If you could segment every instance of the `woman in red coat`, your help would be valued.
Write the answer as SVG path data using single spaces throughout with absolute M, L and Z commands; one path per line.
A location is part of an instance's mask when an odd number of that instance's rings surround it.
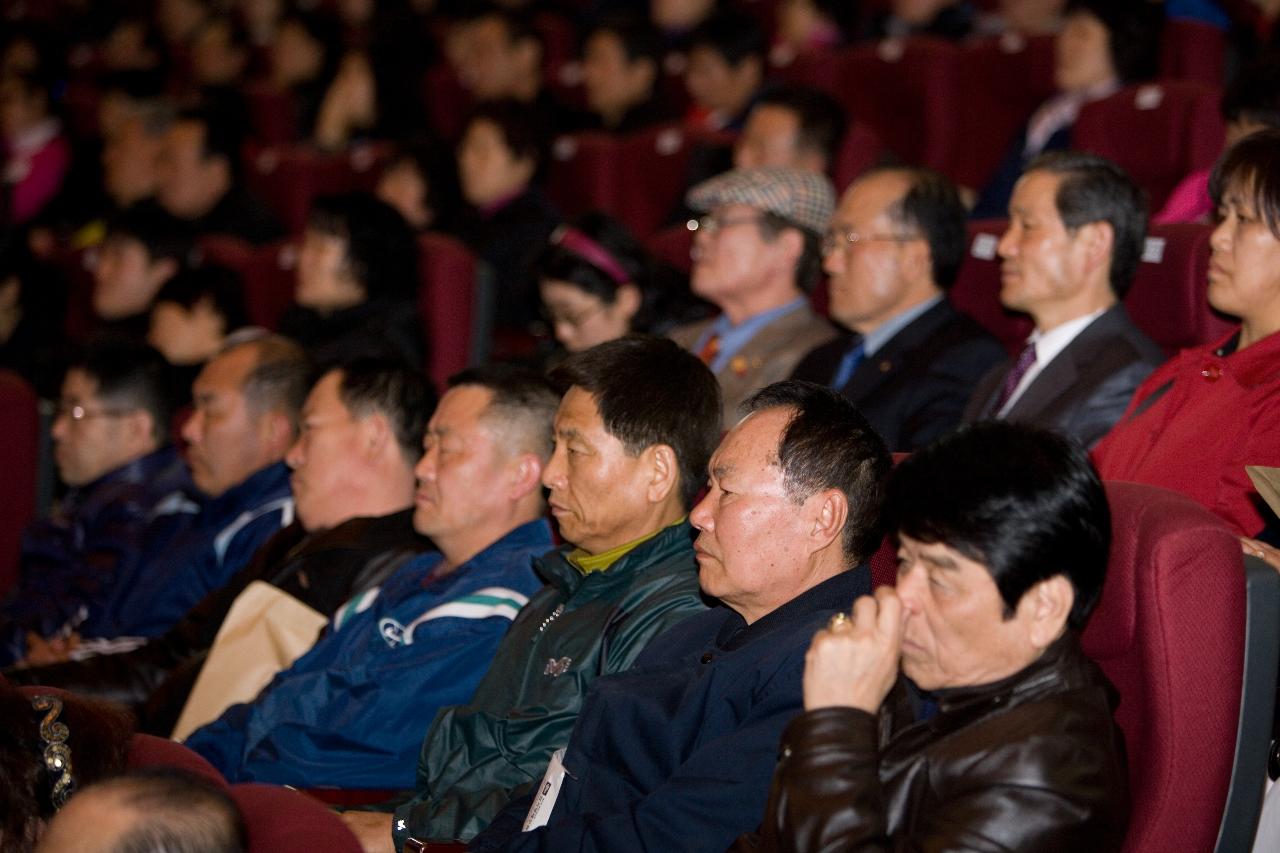
M 1251 134 L 1228 150 L 1213 171 L 1211 189 L 1221 222 L 1212 234 L 1208 297 L 1213 308 L 1241 319 L 1240 328 L 1218 343 L 1185 351 L 1153 373 L 1137 391 L 1126 415 L 1094 450 L 1094 459 L 1103 478 L 1150 483 L 1187 494 L 1220 515 L 1242 535 L 1255 535 L 1264 527 L 1260 501 L 1246 473 L 1245 465 L 1280 466 L 1280 129 Z

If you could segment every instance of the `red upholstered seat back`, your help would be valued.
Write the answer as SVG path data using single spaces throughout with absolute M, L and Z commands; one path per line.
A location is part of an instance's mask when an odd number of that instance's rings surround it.
M 1226 33 L 1218 27 L 1207 23 L 1190 19 L 1173 18 L 1166 21 L 1161 36 L 1161 78 L 1193 81 L 1216 86 L 1222 86 L 1226 65 Z
M 1241 549 L 1235 537 L 1216 516 L 1184 496 L 1143 484 L 1107 483 L 1113 519 L 1113 542 L 1106 587 L 1083 637 L 1084 650 L 1099 663 L 1121 694 L 1117 720 L 1125 734 L 1129 760 L 1132 809 L 1126 851 L 1212 850 L 1228 788 L 1234 754 L 1242 675 L 1245 601 Z
M 1000 286 L 1000 260 L 996 253 L 997 244 L 1008 224 L 1003 218 L 970 222 L 968 226 L 968 249 L 962 263 L 958 278 L 950 290 L 950 299 L 957 308 L 975 319 L 1004 345 L 1010 353 L 1018 353 L 1033 327 L 1030 317 L 1004 309 L 999 300 Z
M 418 307 L 423 320 L 429 351 L 430 374 L 437 388 L 444 389 L 447 378 L 468 366 L 471 352 L 476 279 L 476 259 L 469 249 L 458 240 L 442 234 L 428 233 L 418 237 L 421 281 L 418 294 Z
M 1236 322 L 1214 312 L 1207 302 L 1207 279 L 1210 250 L 1209 239 L 1212 227 L 1204 224 L 1181 223 L 1152 226 L 1145 243 L 1143 256 L 1130 291 L 1125 297 L 1125 304 L 1135 323 L 1168 352 L 1215 341 L 1226 335 Z
M 269 328 L 275 328 L 283 314 L 293 302 L 297 261 L 297 242 L 292 238 L 257 247 L 235 237 L 216 235 L 200 237 L 199 248 L 204 261 L 230 268 L 241 275 L 246 309 L 251 323 Z
M 371 191 L 375 188 L 382 166 L 391 153 L 391 146 L 383 143 L 366 143 L 338 152 L 321 152 L 304 145 L 247 145 L 244 152 L 246 186 L 275 212 L 290 233 L 297 233 L 304 227 L 312 199 L 319 195 L 361 190 Z
M 1074 149 L 1091 152 L 1116 162 L 1148 193 L 1149 210 L 1160 210 L 1174 187 L 1191 172 L 1211 167 L 1222 150 L 1224 128 L 1219 105 L 1221 94 L 1217 88 L 1197 83 L 1169 81 L 1126 88 L 1109 97 L 1082 107 L 1072 132 L 1071 143 Z
M 281 787 L 256 783 L 241 783 L 230 787 L 231 795 L 241 812 L 248 831 L 249 853 L 278 853 L 282 851 L 325 851 L 329 853 L 359 853 L 362 849 L 358 841 L 338 816 L 313 799 L 296 791 Z
M 125 763 L 130 770 L 148 767 L 161 767 L 176 768 L 209 781 L 224 789 L 229 787 L 221 773 L 202 756 L 181 744 L 162 738 L 146 734 L 138 733 L 131 736 Z
M 34 390 L 18 375 L 6 370 L 0 370 L 0 437 L 0 471 L 4 472 L 0 495 L 0 597 L 10 589 L 18 577 L 21 535 L 34 516 L 35 511 L 39 440 L 39 424 L 38 403 Z

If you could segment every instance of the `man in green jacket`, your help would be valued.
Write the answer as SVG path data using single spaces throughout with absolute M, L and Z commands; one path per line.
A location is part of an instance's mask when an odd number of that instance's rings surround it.
M 650 640 L 689 616 L 704 610 L 687 513 L 704 480 L 706 464 L 719 439 L 721 414 L 718 386 L 712 373 L 695 357 L 666 339 L 629 337 L 573 355 L 551 374 L 566 391 L 555 419 L 555 451 L 543 474 L 551 511 L 567 544 L 537 561 L 537 570 L 549 582 L 517 616 L 470 704 L 443 709 L 431 725 L 422 748 L 415 795 L 392 813 L 351 812 L 343 816 L 368 851 L 400 851 L 410 837 L 424 841 L 469 840 L 488 824 L 511 798 L 524 793 L 540 780 L 553 751 L 565 747 L 587 688 L 597 676 L 627 670 Z

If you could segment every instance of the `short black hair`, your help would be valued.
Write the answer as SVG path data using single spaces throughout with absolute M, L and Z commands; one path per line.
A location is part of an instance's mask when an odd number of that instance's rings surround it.
M 181 266 L 186 266 L 192 258 L 195 243 L 194 234 L 189 225 L 151 204 L 143 202 L 131 206 L 108 220 L 106 227 L 106 238 L 125 238 L 134 240 L 142 244 L 153 262 L 164 259 L 173 259 Z
M 1221 103 L 1222 116 L 1229 122 L 1246 121 L 1264 125 L 1271 128 L 1280 127 L 1280 57 L 1266 54 L 1241 67 L 1224 92 Z
M 829 168 L 837 158 L 847 125 L 844 109 L 831 95 L 815 88 L 797 85 L 786 85 L 767 91 L 756 100 L 755 107 L 772 106 L 790 111 L 796 116 L 798 127 L 798 147 L 820 153 Z
M 551 239 L 533 259 L 533 269 L 538 278 L 543 280 L 552 279 L 567 282 L 609 304 L 615 301 L 620 283 L 590 260 L 559 242 L 554 233 Z M 604 213 L 593 211 L 581 215 L 572 221 L 571 227 L 589 238 L 608 253 L 631 283 L 642 287 L 649 273 L 651 260 L 643 247 L 623 223 Z
M 173 383 L 169 365 L 158 351 L 145 343 L 113 336 L 92 341 L 80 350 L 69 362 L 67 371 L 76 370 L 93 379 L 97 385 L 97 394 L 114 407 L 143 410 L 151 417 L 153 438 L 161 445 L 166 442 L 175 408 L 175 402 L 170 393 Z
M 1141 0 L 1068 0 L 1063 15 L 1087 14 L 1099 21 L 1108 31 L 1108 45 L 1113 67 L 1122 82 L 1127 84 L 1153 78 L 1158 70 L 1161 32 L 1164 20 L 1162 4 Z
M 401 360 L 359 359 L 333 365 L 328 372 L 338 372 L 340 376 L 338 394 L 345 408 L 356 418 L 363 418 L 376 413 L 384 415 L 391 426 L 404 458 L 415 465 L 423 453 L 422 442 L 426 424 L 436 405 L 436 393 L 422 372 L 408 367 Z
M 718 381 L 704 363 L 669 339 L 638 335 L 629 335 L 571 355 L 550 373 L 551 381 L 565 391 L 576 386 L 592 396 L 606 430 L 623 444 L 626 452 L 634 456 L 655 445 L 667 445 L 673 450 L 679 467 L 682 504 L 687 510 L 705 481 L 707 464 L 720 439 L 722 410 Z
M 929 246 L 933 281 L 942 289 L 948 289 L 957 278 L 967 245 L 966 210 L 956 187 L 949 178 L 936 171 L 923 168 L 889 169 L 885 171 L 899 171 L 909 179 L 911 185 L 905 195 L 889 209 L 889 216 L 897 224 L 920 232 Z
M 1096 155 L 1074 151 L 1049 151 L 1033 160 L 1024 173 L 1042 171 L 1061 176 L 1055 199 L 1057 211 L 1067 230 L 1073 230 L 1092 222 L 1107 222 L 1113 230 L 1113 246 L 1110 269 L 1110 285 L 1117 299 L 1122 299 L 1131 285 L 1142 255 L 1148 219 L 1146 196 L 1123 169 L 1114 163 Z
M 550 458 L 554 448 L 553 421 L 561 396 L 546 376 L 527 368 L 508 364 L 494 364 L 464 370 L 449 377 L 446 383 L 450 389 L 468 386 L 484 388 L 491 393 L 491 399 L 486 409 L 485 416 L 508 431 L 508 438 L 513 446 L 507 449 L 516 452 L 533 452 L 545 461 Z
M 713 14 L 696 27 L 689 36 L 689 51 L 706 48 L 719 54 L 731 68 L 739 66 L 746 60 L 755 58 L 763 64 L 767 49 L 767 36 L 758 22 L 752 16 L 736 12 L 722 11 Z
M 242 129 L 238 122 L 228 121 L 212 107 L 198 106 L 180 110 L 174 123 L 191 123 L 201 125 L 202 131 L 201 159 L 207 161 L 213 159 L 221 159 L 225 161 L 233 179 L 238 175 L 240 163 L 240 149 L 242 141 Z
M 652 62 L 656 68 L 660 67 L 664 51 L 661 33 L 646 19 L 631 15 L 612 15 L 602 20 L 590 29 L 584 42 L 599 33 L 608 33 L 617 37 L 628 62 L 633 63 L 643 60 Z
M 479 121 L 488 121 L 497 128 L 505 144 L 515 158 L 532 161 L 537 172 L 546 160 L 547 144 L 548 137 L 545 123 L 533 107 L 511 98 L 500 98 L 478 104 L 470 113 L 464 127 L 469 127 Z
M 785 379 L 757 391 L 740 406 L 744 415 L 778 407 L 794 412 L 778 444 L 777 459 L 788 496 L 798 504 L 822 489 L 839 489 L 848 499 L 848 514 L 842 533 L 842 550 L 850 568 L 867 560 L 879 546 L 883 536 L 881 520 L 885 483 L 893 462 L 883 441 L 850 400 L 834 390 L 812 382 Z
M 1111 520 L 1104 487 L 1083 446 L 1047 430 L 1005 421 L 989 421 L 967 426 L 916 452 L 898 465 L 889 481 L 885 518 L 892 531 L 928 543 L 940 543 L 985 566 L 1000 590 L 1006 619 L 1011 618 L 1024 594 L 1038 582 L 1061 575 L 1072 584 L 1075 599 L 1066 625 L 1081 630 L 1100 597 L 1106 573 L 1111 536 Z
M 1233 187 L 1250 198 L 1257 213 L 1266 223 L 1273 236 L 1280 240 L 1280 129 L 1268 129 L 1251 134 L 1240 140 L 1223 154 L 1215 165 L 1210 178 L 1210 193 L 1215 205 L 1221 205 L 1225 193 Z
M 773 242 L 785 229 L 795 229 L 802 235 L 803 241 L 802 252 L 797 262 L 795 273 L 795 282 L 801 291 L 807 294 L 815 289 L 823 274 L 822 237 L 815 232 L 771 211 L 762 211 L 757 226 L 762 238 L 767 242 Z
M 114 798 L 120 805 L 139 816 L 135 825 L 125 831 L 112 848 L 112 853 L 146 853 L 161 850 L 177 853 L 242 853 L 248 849 L 248 835 L 243 817 L 228 793 L 210 781 L 187 771 L 171 767 L 152 767 L 133 771 L 98 784 L 89 789 Z
M 214 264 L 206 264 L 199 267 L 179 271 L 162 286 L 152 304 L 173 303 L 190 312 L 198 303 L 205 302 L 223 321 L 224 335 L 248 324 L 248 319 L 240 274 L 229 268 Z
M 345 256 L 354 279 L 370 299 L 385 297 L 410 300 L 417 290 L 419 257 L 416 237 L 412 229 L 396 209 L 366 191 L 318 196 L 312 202 L 307 221 L 307 228 L 344 239 L 346 243 Z

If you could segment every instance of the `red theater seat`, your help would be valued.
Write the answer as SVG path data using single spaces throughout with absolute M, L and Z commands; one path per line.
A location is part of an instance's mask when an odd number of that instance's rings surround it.
M 383 143 L 363 143 L 339 152 L 322 152 L 303 145 L 262 146 L 251 144 L 245 147 L 245 181 L 249 189 L 271 207 L 292 234 L 304 228 L 311 200 L 318 195 L 361 190 L 372 191 L 376 185 L 383 164 L 390 155 L 390 145 Z
M 1169 81 L 1128 87 L 1107 98 L 1085 105 L 1080 112 L 1072 133 L 1072 148 L 1098 154 L 1119 164 L 1147 193 L 1150 210 L 1160 210 L 1174 186 L 1190 173 L 1211 167 L 1222 150 L 1224 127 L 1219 107 L 1220 90 L 1200 83 Z
M 317 801 L 301 793 L 287 788 L 257 783 L 242 783 L 231 786 L 230 792 L 244 819 L 248 832 L 248 853 L 280 853 L 290 851 L 325 851 L 329 853 L 361 853 L 362 847 L 340 818 Z
M 270 84 L 261 82 L 247 85 L 244 90 L 255 138 L 266 145 L 287 145 L 297 141 L 296 108 L 292 94 L 281 90 Z
M 984 186 L 1035 109 L 1056 92 L 1053 76 L 1054 51 L 1052 35 L 1024 38 L 1013 32 L 1001 37 L 978 40 L 963 45 L 958 56 L 956 86 L 956 123 L 951 155 L 947 171 L 958 184 L 976 188 Z
M 0 490 L 0 598 L 12 587 L 18 576 L 22 532 L 34 517 L 35 510 L 39 451 L 39 424 L 38 401 L 34 391 L 24 379 L 12 371 L 0 370 L 0 434 L 5 438 L 0 444 L 0 471 L 4 471 L 3 486 Z
M 1260 802 L 1276 680 L 1274 653 L 1268 662 L 1253 658 L 1250 682 L 1243 682 L 1247 600 L 1241 550 L 1236 538 L 1217 517 L 1188 498 L 1153 487 L 1127 483 L 1107 483 L 1114 532 L 1108 574 L 1101 600 L 1083 635 L 1083 649 L 1097 661 L 1121 693 L 1116 718 L 1126 737 L 1132 805 L 1126 851 L 1152 853 L 1157 851 L 1214 849 L 1221 824 L 1251 840 Z M 1251 564 L 1249 589 L 1270 600 L 1271 612 L 1251 613 L 1269 623 L 1274 636 L 1277 580 L 1272 569 L 1264 576 Z M 1265 704 L 1260 746 L 1257 720 L 1250 720 L 1238 736 L 1244 683 L 1247 702 Z M 1218 850 L 1248 850 L 1239 838 Z M 1237 782 L 1241 790 L 1228 801 L 1228 789 Z M 1257 753 L 1252 767 L 1246 766 L 1250 753 Z M 1258 677 L 1266 689 L 1255 694 Z M 1240 778 L 1232 782 L 1233 765 Z
M 645 242 L 646 248 L 656 258 L 674 267 L 687 275 L 691 269 L 692 262 L 690 254 L 693 242 L 693 234 L 688 229 L 685 224 L 681 223 L 653 234 Z
M 1163 78 L 1197 82 L 1213 86 L 1222 86 L 1226 64 L 1226 35 L 1223 30 L 1208 23 L 1187 19 L 1170 19 L 1165 22 L 1161 38 L 1160 72 Z
M 1003 308 L 999 301 L 1000 282 L 1000 262 L 996 251 L 998 242 L 1007 227 L 1006 219 L 971 221 L 968 226 L 968 248 L 957 279 L 950 291 L 949 297 L 955 306 L 975 319 L 1004 345 L 1011 354 L 1018 353 L 1033 328 L 1030 318 L 1023 314 L 1011 312 Z
M 546 189 L 549 197 L 567 218 L 591 210 L 613 211 L 617 205 L 617 163 L 619 143 L 612 135 L 596 132 L 561 135 L 554 141 L 547 171 Z
M 418 295 L 418 304 L 429 349 L 430 375 L 438 389 L 446 388 L 446 379 L 472 363 L 473 335 L 475 331 L 476 275 L 476 259 L 467 247 L 453 237 L 432 233 L 419 236 L 421 286 Z
M 213 235 L 200 238 L 199 249 L 204 262 L 225 266 L 237 272 L 242 278 L 246 308 L 252 324 L 274 329 L 285 311 L 293 303 L 297 258 L 297 245 L 293 238 L 258 247 L 234 237 Z
M 1134 323 L 1171 354 L 1180 349 L 1212 342 L 1224 337 L 1236 322 L 1214 312 L 1207 302 L 1207 276 L 1210 251 L 1209 240 L 1212 229 L 1209 225 L 1184 223 L 1152 226 L 1145 242 L 1144 252 L 1131 289 L 1124 301 Z
M 850 122 L 831 170 L 833 182 L 838 196 L 855 179 L 868 169 L 878 164 L 886 153 L 885 145 L 871 125 L 855 120 Z
M 202 756 L 181 744 L 167 739 L 137 732 L 130 739 L 126 762 L 127 768 L 136 769 L 151 767 L 164 767 L 180 769 L 211 782 L 224 789 L 228 789 L 228 784 L 220 772 Z

